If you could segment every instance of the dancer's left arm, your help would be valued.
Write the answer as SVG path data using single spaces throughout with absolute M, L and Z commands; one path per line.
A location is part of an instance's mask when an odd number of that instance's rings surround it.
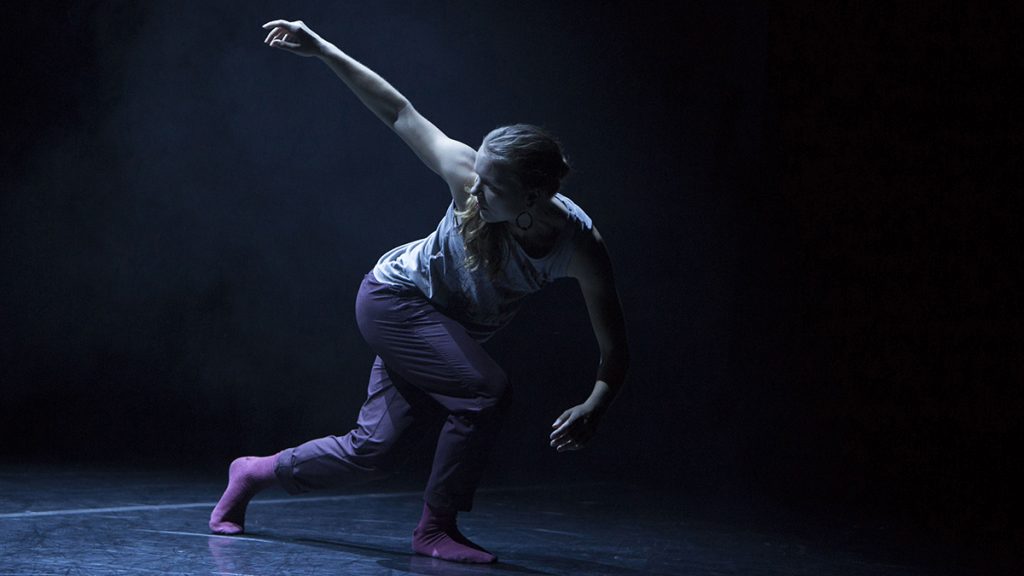
M 615 284 L 610 258 L 602 238 L 594 226 L 591 234 L 584 237 L 576 246 L 567 274 L 578 281 L 585 300 L 592 326 L 600 348 L 601 360 L 594 389 L 586 401 L 563 412 L 552 425 L 554 429 L 550 436 L 550 445 L 560 451 L 580 449 L 590 440 L 596 430 L 599 420 L 623 385 L 629 364 L 629 353 L 624 318 Z

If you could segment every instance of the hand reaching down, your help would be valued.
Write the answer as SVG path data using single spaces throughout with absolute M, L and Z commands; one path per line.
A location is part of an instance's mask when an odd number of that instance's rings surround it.
M 591 405 L 584 403 L 568 409 L 559 416 L 551 426 L 556 429 L 550 435 L 550 445 L 560 452 L 571 450 L 578 450 L 587 444 L 596 432 L 601 411 Z

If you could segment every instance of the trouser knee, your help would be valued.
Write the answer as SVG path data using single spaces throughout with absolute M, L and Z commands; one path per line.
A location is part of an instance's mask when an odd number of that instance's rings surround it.
M 476 392 L 473 411 L 484 413 L 503 412 L 511 401 L 511 389 L 507 375 L 502 371 L 476 380 L 470 383 L 471 388 Z

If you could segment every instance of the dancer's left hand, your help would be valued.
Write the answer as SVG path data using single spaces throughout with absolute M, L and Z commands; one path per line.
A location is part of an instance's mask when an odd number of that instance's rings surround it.
M 551 426 L 556 429 L 550 435 L 550 445 L 560 452 L 571 450 L 578 450 L 585 446 L 595 434 L 602 411 L 598 407 L 585 403 L 571 408 L 562 413 Z

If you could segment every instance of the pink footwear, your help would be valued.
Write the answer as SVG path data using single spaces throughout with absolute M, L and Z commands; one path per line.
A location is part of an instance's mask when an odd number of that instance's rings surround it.
M 497 557 L 471 541 L 460 533 L 456 525 L 456 516 L 457 512 L 431 508 L 428 504 L 424 504 L 423 515 L 419 524 L 414 531 L 412 547 L 417 554 L 456 562 L 471 563 L 492 563 L 497 561 Z
M 234 460 L 229 467 L 229 481 L 226 489 L 210 516 L 209 527 L 212 533 L 226 535 L 239 535 L 244 533 L 245 512 L 250 499 L 264 489 L 276 484 L 277 480 L 274 472 L 277 455 L 262 457 L 244 457 Z

